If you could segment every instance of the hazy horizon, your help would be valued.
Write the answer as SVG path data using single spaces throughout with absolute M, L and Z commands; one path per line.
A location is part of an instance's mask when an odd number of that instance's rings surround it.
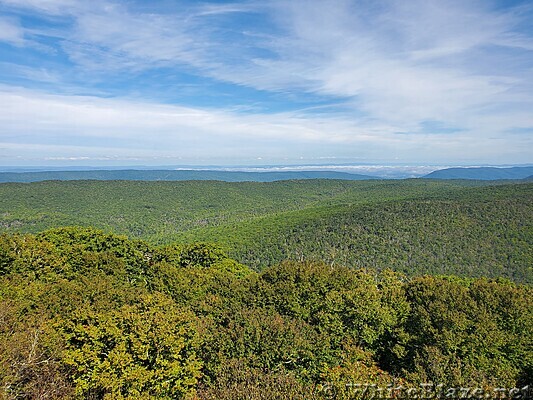
M 290 165 L 207 165 L 132 165 L 100 166 L 56 166 L 0 166 L 0 172 L 13 172 L 17 173 L 32 172 L 92 171 L 111 170 L 115 171 L 126 170 L 162 170 L 195 171 L 248 172 L 260 173 L 279 172 L 301 172 L 320 171 L 341 172 L 390 179 L 419 178 L 435 171 L 450 168 L 464 168 L 491 167 L 502 168 L 531 166 L 531 164 L 511 165 L 385 165 L 369 164 L 365 165 L 333 164 L 324 164 L 306 165 L 294 164 Z

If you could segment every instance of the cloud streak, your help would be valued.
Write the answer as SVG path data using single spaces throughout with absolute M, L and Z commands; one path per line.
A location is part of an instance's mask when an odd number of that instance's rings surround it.
M 211 110 L 117 99 L 104 99 L 92 96 L 74 96 L 54 95 L 3 86 L 0 90 L 0 123 L 3 128 L 0 138 L 5 155 L 14 149 L 28 159 L 58 157 L 110 157 L 127 159 L 157 156 L 164 158 L 187 159 L 229 158 L 236 157 L 252 159 L 264 156 L 279 160 L 298 157 L 317 158 L 333 155 L 366 161 L 383 158 L 383 152 L 394 154 L 401 161 L 411 162 L 418 161 L 408 155 L 414 147 L 425 153 L 424 161 L 444 162 L 448 160 L 465 161 L 459 157 L 442 157 L 440 153 L 458 154 L 472 146 L 477 146 L 483 156 L 491 155 L 491 147 L 479 143 L 476 135 L 450 138 L 448 133 L 424 134 L 421 141 L 419 135 L 398 135 L 394 127 L 378 123 L 355 123 L 348 118 L 302 115 L 295 113 L 257 114 L 240 114 L 225 110 Z M 528 136 L 516 135 L 514 152 L 521 150 Z
M 510 7 L 501 2 L 444 0 L 338 1 L 284 1 L 213 4 L 183 3 L 179 7 L 99 0 L 89 3 L 66 0 L 0 0 L 13 17 L 0 19 L 0 39 L 12 46 L 50 48 L 67 58 L 73 73 L 63 87 L 81 89 L 70 96 L 46 93 L 30 87 L 23 90 L 6 81 L 0 99 L 5 108 L 0 117 L 6 137 L 24 133 L 35 141 L 63 134 L 74 142 L 87 143 L 89 138 L 106 138 L 129 149 L 134 141 L 144 146 L 153 139 L 153 154 L 164 154 L 170 145 L 209 155 L 224 148 L 228 157 L 247 151 L 285 157 L 292 151 L 314 157 L 345 154 L 412 161 L 421 156 L 453 162 L 531 162 L 523 146 L 531 146 L 531 135 L 511 133 L 532 128 L 533 90 L 532 30 L 527 28 L 533 9 L 526 4 Z M 226 86 L 222 96 L 233 97 L 236 109 L 250 111 L 232 112 L 230 108 L 190 105 L 179 97 L 158 105 L 154 87 L 179 74 L 195 77 L 199 90 L 209 91 L 207 81 Z M 106 83 L 124 79 L 123 75 L 147 79 L 146 93 L 125 83 L 108 98 L 85 95 L 105 90 Z M 248 88 L 266 112 L 261 113 L 247 104 L 239 103 L 239 88 Z M 16 18 L 38 13 L 46 23 L 30 27 Z M 20 76 L 43 76 L 26 65 L 20 65 Z M 294 98 L 308 98 L 320 105 L 298 107 Z M 266 93 L 277 101 L 275 110 L 269 110 L 263 97 Z M 180 87 L 190 83 L 183 80 L 171 83 Z M 327 108 L 331 104 L 342 105 L 341 109 Z M 302 111 L 278 111 L 284 108 Z
M 19 24 L 16 20 L 9 18 L 4 18 L 0 17 L 0 42 L 5 42 L 12 45 L 17 46 L 23 46 L 25 42 L 24 37 L 24 32 L 21 28 Z

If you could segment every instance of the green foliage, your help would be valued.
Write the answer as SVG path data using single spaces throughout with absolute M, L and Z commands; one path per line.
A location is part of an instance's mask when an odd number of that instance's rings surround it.
M 0 297 L 0 399 L 63 399 L 70 398 L 73 393 L 73 389 L 59 360 L 59 352 L 50 344 L 53 331 L 48 320 L 27 310 L 28 303 L 20 299 Z
M 203 325 L 191 308 L 206 309 L 205 298 L 209 292 L 227 291 L 231 282 L 237 282 L 250 272 L 214 247 L 204 244 L 161 249 L 137 241 L 91 229 L 69 227 L 44 232 L 38 235 L 2 235 L 1 242 L 3 268 L 0 277 L 0 383 L 7 398 L 31 397 L 46 398 L 76 397 L 83 398 L 175 398 L 192 394 L 202 374 L 202 361 L 197 355 L 202 341 L 200 334 Z M 196 294 L 183 297 L 180 291 L 180 277 L 197 274 L 196 283 L 181 287 Z M 163 278 L 165 267 L 176 280 Z M 195 260 L 195 264 L 178 260 Z M 197 290 L 201 285 L 206 291 Z
M 85 273 L 89 270 L 100 270 L 107 274 L 122 274 L 130 279 L 140 279 L 144 276 L 147 265 L 152 255 L 149 247 L 141 242 L 130 241 L 124 236 L 107 234 L 102 231 L 91 228 L 65 227 L 46 231 L 37 235 L 37 239 L 52 244 L 56 252 L 65 259 L 65 263 L 69 265 L 73 273 Z
M 5 234 L 0 237 L 0 398 L 79 399 L 207 398 L 232 399 L 325 399 L 333 389 L 340 399 L 358 398 L 348 389 L 358 383 L 386 385 L 393 382 L 407 385 L 433 381 L 452 386 L 510 387 L 528 384 L 533 370 L 533 319 L 532 288 L 507 279 L 463 278 L 451 275 L 410 277 L 390 269 L 354 269 L 336 263 L 284 261 L 256 273 L 231 258 L 217 245 L 198 243 L 159 246 L 90 228 L 57 228 L 37 234 Z M 528 220 L 520 224 L 509 215 L 508 224 L 529 232 Z M 507 188 L 503 187 L 494 197 L 509 201 Z M 508 237 L 523 237 L 510 229 Z M 528 204 L 515 193 L 518 204 Z M 468 209 L 478 215 L 478 205 Z M 401 206 L 392 204 L 388 212 Z
M 158 250 L 158 254 L 159 260 L 164 260 L 180 268 L 185 268 L 189 267 L 198 268 L 207 268 L 221 270 L 229 272 L 240 277 L 244 277 L 251 272 L 249 268 L 228 257 L 227 255 L 219 246 L 208 243 L 202 243 L 198 242 L 190 244 L 176 244 L 164 247 Z
M 333 398 L 355 400 L 373 398 L 371 394 L 364 394 L 362 390 L 357 390 L 357 385 L 375 385 L 384 388 L 390 387 L 391 384 L 397 385 L 406 383 L 405 381 L 393 376 L 381 369 L 375 362 L 370 353 L 364 351 L 358 347 L 352 344 L 348 344 L 344 349 L 341 360 L 341 364 L 324 371 L 323 376 L 326 383 L 323 387 L 322 392 L 328 398 Z
M 288 260 L 314 261 L 381 270 L 389 268 L 411 275 L 419 275 L 423 273 L 477 277 L 506 277 L 518 282 L 533 282 L 531 233 L 532 197 L 533 184 L 501 184 L 477 181 L 439 181 L 418 179 L 398 181 L 351 181 L 317 180 L 287 181 L 268 183 L 246 182 L 235 183 L 208 181 L 175 182 L 97 181 L 43 182 L 27 184 L 0 184 L 0 230 L 8 232 L 39 232 L 45 229 L 68 225 L 92 226 L 159 244 L 182 243 L 187 246 L 191 243 L 206 242 L 215 243 L 234 259 L 256 270 Z M 126 264 L 137 271 L 136 279 L 142 279 L 144 250 L 133 244 L 131 249 L 121 249 L 117 254 L 109 253 L 105 257 L 127 260 Z M 98 249 L 98 240 L 104 244 L 107 239 L 100 234 L 101 239 L 91 241 L 92 248 Z M 183 258 L 183 262 L 195 262 L 194 257 L 202 257 L 198 251 L 190 261 Z M 69 233 L 59 231 L 60 238 Z
M 211 335 L 204 345 L 203 358 L 207 360 L 205 372 L 212 381 L 218 381 L 220 369 L 224 364 L 234 359 L 239 359 L 252 369 L 262 369 L 266 371 L 277 371 L 296 372 L 297 376 L 308 381 L 318 379 L 322 370 L 325 365 L 331 365 L 335 362 L 338 351 L 331 347 L 329 335 L 318 332 L 303 320 L 289 318 L 271 310 L 259 308 L 242 308 L 233 312 L 224 314 L 224 319 L 211 328 Z
M 201 363 L 196 356 L 196 349 L 199 341 L 195 315 L 177 308 L 171 300 L 162 295 L 144 295 L 135 304 L 127 305 L 101 313 L 96 313 L 90 309 L 83 309 L 75 312 L 68 321 L 58 323 L 58 328 L 64 338 L 65 346 L 61 361 L 66 365 L 72 377 L 77 395 L 84 398 L 134 399 L 155 397 L 172 399 L 183 396 L 195 387 L 200 376 Z
M 222 226 L 193 231 L 183 236 L 192 240 L 205 240 L 223 243 L 234 257 L 249 266 L 259 269 L 266 265 L 274 265 L 286 259 L 314 261 L 380 270 L 389 268 L 412 275 L 426 274 L 452 274 L 475 277 L 506 277 L 519 282 L 533 282 L 532 233 L 533 197 L 530 184 L 465 190 L 458 198 L 438 199 L 418 199 L 355 205 L 321 206 L 262 218 L 233 225 L 230 229 Z
M 469 282 L 464 282 L 432 277 L 422 277 L 414 280 L 407 285 L 406 290 L 407 299 L 411 306 L 411 312 L 404 324 L 408 339 L 405 345 L 407 350 L 404 356 L 398 360 L 397 367 L 403 367 L 408 378 L 428 382 L 439 382 L 453 386 L 477 384 L 487 386 L 513 386 L 531 371 L 533 353 L 528 348 L 533 336 L 533 322 L 532 293 L 531 288 L 498 283 L 482 279 Z
M 54 246 L 48 242 L 42 242 L 32 235 L 14 235 L 10 236 L 5 234 L 0 237 L 0 252 L 1 262 L 0 275 L 12 273 L 19 273 L 37 278 L 53 273 L 57 273 L 68 274 L 68 266 L 65 265 L 65 261 L 58 253 L 54 252 Z
M 362 346 L 370 349 L 376 346 L 380 337 L 396 323 L 397 315 L 391 303 L 395 303 L 399 307 L 404 300 L 399 294 L 392 300 L 383 298 L 384 290 L 378 284 L 379 277 L 361 270 L 355 271 L 346 267 L 332 267 L 324 264 L 287 262 L 267 269 L 261 274 L 252 291 L 257 297 L 256 301 L 266 306 L 272 306 L 283 315 L 302 320 L 316 327 L 318 331 L 327 333 L 337 345 L 347 338 L 352 339 Z
M 237 359 L 224 362 L 217 374 L 217 380 L 214 385 L 202 387 L 198 394 L 198 399 L 203 400 L 210 400 L 212 399 L 223 400 L 313 400 L 324 399 L 326 392 L 322 390 L 320 386 L 310 383 L 302 383 L 294 373 L 285 371 L 270 371 L 260 368 L 250 367 L 246 360 L 241 360 Z
M 227 257 L 221 249 L 217 247 L 202 243 L 193 243 L 195 244 L 182 245 L 178 244 L 166 247 L 163 250 L 167 260 L 172 263 L 180 266 L 181 267 L 211 267 Z

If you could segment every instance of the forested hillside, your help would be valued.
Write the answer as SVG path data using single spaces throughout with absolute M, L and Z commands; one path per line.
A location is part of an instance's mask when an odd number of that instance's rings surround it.
M 170 182 L 82 181 L 0 185 L 0 225 L 4 231 L 37 232 L 53 227 L 71 225 L 91 226 L 160 244 L 177 242 L 186 243 L 201 241 L 219 243 L 233 258 L 257 270 L 286 259 L 325 262 L 329 264 L 380 269 L 390 268 L 409 274 L 455 274 L 474 277 L 507 277 L 519 282 L 532 282 L 532 215 L 533 183 L 497 185 L 489 182 L 416 180 L 394 181 L 358 181 L 307 180 L 266 183 L 230 183 L 210 181 Z
M 465 179 L 488 180 L 500 180 L 504 179 L 509 180 L 516 180 L 525 179 L 533 175 L 533 166 L 529 166 L 525 167 L 469 167 L 447 168 L 434 171 L 424 177 L 426 178 L 437 179 Z
M 238 260 L 257 269 L 286 259 L 323 261 L 328 263 L 378 269 L 392 268 L 411 275 L 422 274 L 455 274 L 478 277 L 507 277 L 520 282 L 533 283 L 533 186 L 513 185 L 466 190 L 443 198 L 378 201 L 360 205 L 343 205 L 311 207 L 304 210 L 291 211 L 250 221 L 210 228 L 192 230 L 181 235 L 183 241 L 198 240 L 221 243 Z
M 242 182 L 246 181 L 267 182 L 295 179 L 328 179 L 359 180 L 376 179 L 371 176 L 333 171 L 285 171 L 263 172 L 230 171 L 212 170 L 142 170 L 128 169 L 126 170 L 100 170 L 78 171 L 44 171 L 22 172 L 0 172 L 0 182 L 35 182 L 49 180 L 124 180 L 147 181 L 175 181 L 198 180 L 215 180 L 231 182 Z
M 354 384 L 420 388 L 420 383 L 441 383 L 445 388 L 462 387 L 476 388 L 492 396 L 494 388 L 503 388 L 507 397 L 510 388 L 526 386 L 533 373 L 533 356 L 530 345 L 533 335 L 532 288 L 503 280 L 424 276 L 410 278 L 388 270 L 376 271 L 308 262 L 283 262 L 258 273 L 235 261 L 215 247 L 200 244 L 157 246 L 85 228 L 60 228 L 36 234 L 5 234 L 0 236 L 0 396 L 7 399 L 273 399 L 349 399 L 372 398 L 357 391 Z

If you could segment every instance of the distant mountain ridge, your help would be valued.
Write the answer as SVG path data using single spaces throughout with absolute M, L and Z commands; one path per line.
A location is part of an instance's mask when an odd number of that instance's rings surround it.
M 533 174 L 533 166 L 529 166 L 527 167 L 511 167 L 507 168 L 501 167 L 468 167 L 448 168 L 434 171 L 424 176 L 424 178 L 433 179 L 465 179 L 488 180 L 497 180 L 510 179 L 514 180 L 525 179 L 530 179 Z
M 75 171 L 49 171 L 27 172 L 0 172 L 0 183 L 13 182 L 36 182 L 50 180 L 128 180 L 151 181 L 175 181 L 198 180 L 213 180 L 231 182 L 253 181 L 258 182 L 270 182 L 284 180 L 313 179 L 367 180 L 378 178 L 372 176 L 333 171 L 297 171 L 263 172 L 228 171 L 206 170 L 135 170 L 97 170 Z

